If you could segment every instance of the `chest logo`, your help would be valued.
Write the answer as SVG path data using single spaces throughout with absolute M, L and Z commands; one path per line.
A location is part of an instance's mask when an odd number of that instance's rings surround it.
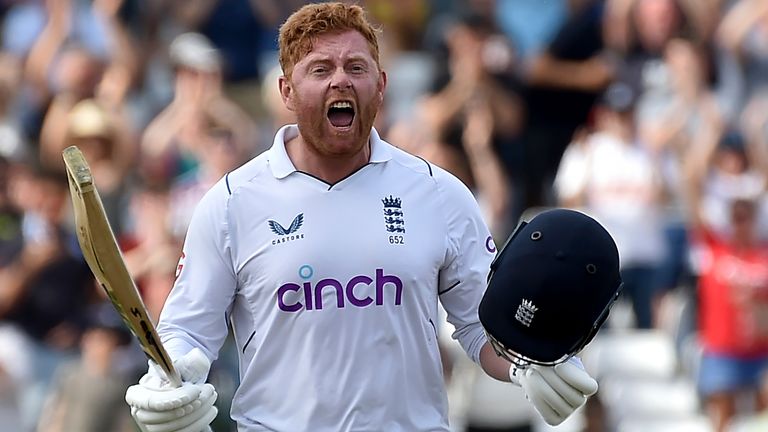
M 304 238 L 304 234 L 296 234 L 298 230 L 302 227 L 304 220 L 303 213 L 299 213 L 293 220 L 288 228 L 283 227 L 280 223 L 274 220 L 268 220 L 268 224 L 272 232 L 280 237 L 272 240 L 272 244 L 285 243 L 283 242 Z
M 401 199 L 391 195 L 382 199 L 385 225 L 387 232 L 394 233 L 405 233 L 404 216 L 402 209 L 402 204 Z

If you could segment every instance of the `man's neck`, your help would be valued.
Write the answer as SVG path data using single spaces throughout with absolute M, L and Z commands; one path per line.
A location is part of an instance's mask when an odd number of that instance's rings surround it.
M 370 144 L 364 145 L 358 153 L 351 155 L 333 156 L 318 153 L 312 146 L 306 143 L 301 135 L 298 136 L 285 142 L 286 151 L 291 161 L 297 170 L 307 173 L 324 181 L 329 184 L 334 184 L 350 175 L 367 164 L 370 160 L 371 152 L 371 148 Z

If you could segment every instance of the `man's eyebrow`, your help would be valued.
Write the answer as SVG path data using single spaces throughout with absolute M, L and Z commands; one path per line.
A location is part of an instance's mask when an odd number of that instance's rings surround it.
M 354 54 L 349 56 L 346 60 L 346 62 L 356 62 L 361 61 L 367 63 L 369 63 L 369 58 L 364 55 L 360 54 Z
M 326 54 L 314 53 L 310 53 L 305 57 L 307 64 L 324 63 L 329 63 L 333 62 L 332 56 Z M 369 58 L 363 53 L 353 53 L 344 58 L 344 63 L 359 61 L 365 62 L 369 62 Z

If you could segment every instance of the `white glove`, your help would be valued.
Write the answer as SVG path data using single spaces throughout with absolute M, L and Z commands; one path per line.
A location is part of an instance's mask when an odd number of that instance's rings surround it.
M 511 381 L 521 386 L 527 398 L 542 417 L 548 424 L 553 426 L 558 425 L 568 418 L 575 410 L 584 405 L 588 397 L 597 392 L 599 384 L 585 371 L 581 361 L 574 357 L 565 362 L 554 366 L 544 366 L 532 365 L 524 369 L 519 369 L 512 365 L 509 371 Z
M 143 432 L 199 432 L 209 430 L 208 426 L 216 416 L 219 410 L 214 406 L 217 396 L 214 386 L 205 382 L 210 366 L 210 361 L 201 350 L 195 348 L 173 363 L 180 375 L 183 383 L 180 387 L 174 387 L 155 363 L 150 360 L 148 372 L 140 379 L 138 384 L 128 388 L 124 399 L 131 408 L 131 414 L 138 425 Z

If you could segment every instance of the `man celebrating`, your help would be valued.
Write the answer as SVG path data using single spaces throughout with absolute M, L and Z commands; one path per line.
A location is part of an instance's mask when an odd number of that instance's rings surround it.
M 234 397 L 231 414 L 240 431 L 448 431 L 447 403 L 436 336 L 437 300 L 441 301 L 463 350 L 492 377 L 508 382 L 517 369 L 490 346 L 477 315 L 496 248 L 470 191 L 452 175 L 383 141 L 372 126 L 383 99 L 388 77 L 380 68 L 377 36 L 359 6 L 338 3 L 307 4 L 288 18 L 279 31 L 280 89 L 284 105 L 296 115 L 297 123 L 278 130 L 272 148 L 221 179 L 198 204 L 187 234 L 178 277 L 160 318 L 158 332 L 186 383 L 174 390 L 153 369 L 125 394 L 135 419 L 144 430 L 199 432 L 216 416 L 215 391 L 205 380 L 210 360 L 214 360 L 232 324 L 238 349 L 241 384 Z M 541 374 L 520 374 L 535 377 L 523 387 L 549 396 L 529 398 L 550 424 L 560 423 L 597 390 L 597 383 L 576 363 L 562 363 L 555 367 L 539 366 Z

